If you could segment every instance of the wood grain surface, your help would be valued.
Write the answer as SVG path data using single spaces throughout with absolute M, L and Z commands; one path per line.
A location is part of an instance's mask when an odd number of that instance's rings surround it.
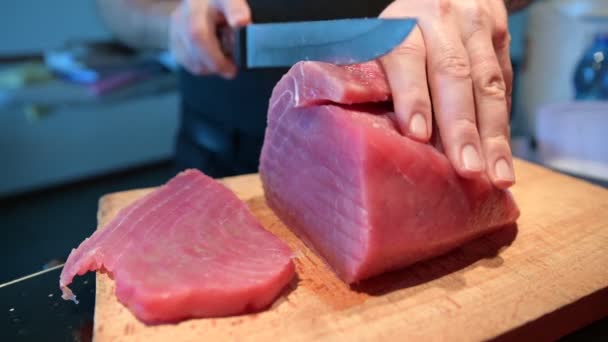
M 474 241 L 450 253 L 396 272 L 389 273 L 350 287 L 341 282 L 318 257 L 287 229 L 266 205 L 258 175 L 250 175 L 225 179 L 224 183 L 246 202 L 265 227 L 289 244 L 296 256 L 297 278 L 271 308 L 264 312 L 227 318 L 187 320 L 178 324 L 150 326 L 143 325 L 114 297 L 114 282 L 104 274 L 97 274 L 97 286 L 94 331 L 94 341 L 225 341 L 229 340 L 284 341 L 333 340 L 348 341 L 371 340 L 434 340 L 459 341 L 496 339 L 519 340 L 526 338 L 537 340 L 554 339 L 608 314 L 608 190 L 548 170 L 516 159 L 517 184 L 512 191 L 522 213 L 517 225 Z M 106 195 L 100 201 L 98 219 L 100 226 L 107 222 L 122 208 L 152 190 L 144 189 Z

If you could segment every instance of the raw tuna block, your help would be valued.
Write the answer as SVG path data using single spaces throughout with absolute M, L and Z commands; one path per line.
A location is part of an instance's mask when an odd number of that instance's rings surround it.
M 324 259 L 345 282 L 351 283 L 443 253 L 492 230 L 513 222 L 519 217 L 519 211 L 509 192 L 496 189 L 486 179 L 466 180 L 458 176 L 439 147 L 417 142 L 400 134 L 394 123 L 389 88 L 384 74 L 376 63 L 344 67 L 312 62 L 301 62 L 293 67 L 275 87 L 270 102 L 267 127 L 260 165 L 260 171 L 268 203 L 278 216 Z

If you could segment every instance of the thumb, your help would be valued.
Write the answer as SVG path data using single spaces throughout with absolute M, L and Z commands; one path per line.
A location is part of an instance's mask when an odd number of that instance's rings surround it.
M 227 21 L 230 26 L 234 28 L 244 26 L 251 22 L 251 12 L 246 0 L 216 0 L 218 10 L 223 14 Z

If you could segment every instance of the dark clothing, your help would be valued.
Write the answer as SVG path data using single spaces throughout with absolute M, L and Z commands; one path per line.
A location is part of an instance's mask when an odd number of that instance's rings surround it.
M 271 70 L 262 70 L 240 71 L 235 80 L 225 80 L 217 76 L 203 77 L 192 75 L 182 69 L 179 74 L 181 96 L 181 125 L 176 146 L 176 162 L 179 169 L 191 167 L 199 169 L 211 176 L 217 177 L 256 172 L 265 129 L 267 109 L 272 89 L 287 70 L 282 68 Z M 254 23 L 365 17 L 375 17 L 392 1 L 386 0 L 292 0 L 288 1 L 264 0 L 249 0 Z
M 245 71 L 239 73 L 235 79 L 230 81 L 215 77 L 196 77 L 182 70 L 180 74 L 181 102 L 181 124 L 176 149 L 176 161 L 180 169 L 191 167 L 199 169 L 213 177 L 221 177 L 246 173 L 256 172 L 264 135 L 268 103 L 272 89 L 286 70 Z

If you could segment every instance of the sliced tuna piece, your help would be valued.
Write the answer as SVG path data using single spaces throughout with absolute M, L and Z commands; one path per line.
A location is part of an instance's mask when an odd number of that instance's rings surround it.
M 310 62 L 302 62 L 294 66 L 275 87 L 270 102 L 266 134 L 261 159 L 260 170 L 267 201 L 276 214 L 297 234 L 319 253 L 344 281 L 351 283 L 446 252 L 488 232 L 515 221 L 520 214 L 509 192 L 494 188 L 488 179 L 468 180 L 459 177 L 439 147 L 414 141 L 400 134 L 394 123 L 388 83 L 377 63 L 346 67 Z
M 115 281 L 117 299 L 131 310 L 136 317 L 146 323 L 174 322 L 186 318 L 234 315 L 263 309 L 271 304 L 295 274 L 289 246 L 264 229 L 244 204 L 226 187 L 198 171 L 189 170 L 181 173 L 164 185 L 121 210 L 114 219 L 71 252 L 61 274 L 60 285 L 66 299 L 75 299 L 68 287 L 74 277 L 90 271 L 101 270 L 109 273 Z

